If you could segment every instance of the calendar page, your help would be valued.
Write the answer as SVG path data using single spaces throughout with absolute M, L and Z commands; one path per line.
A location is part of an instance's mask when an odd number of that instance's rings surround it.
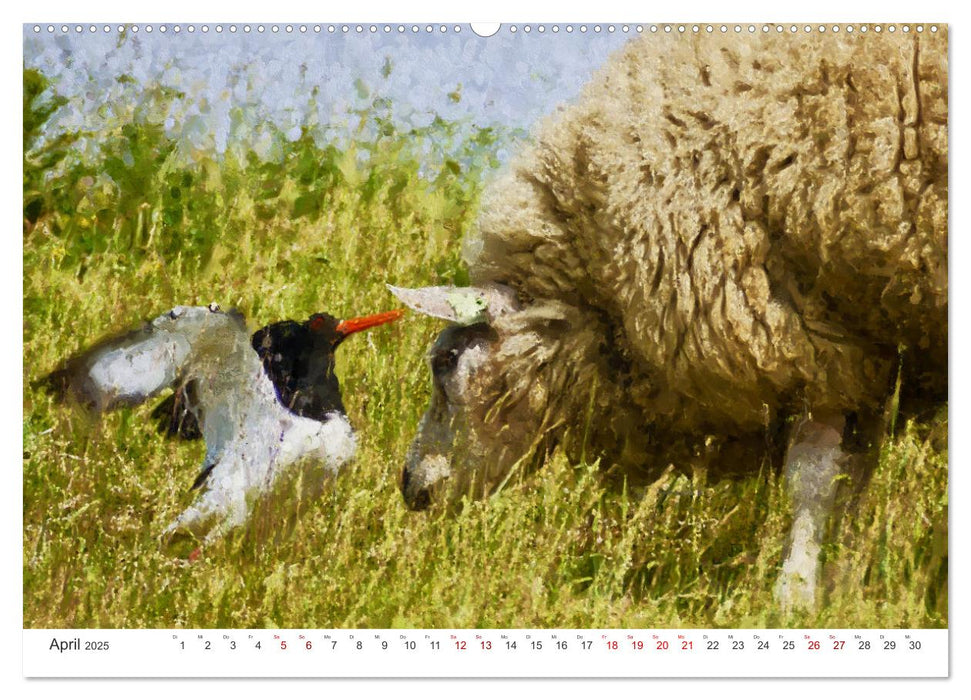
M 948 26 L 943 23 L 515 23 L 86 23 L 23 24 L 23 674 L 28 677 L 941 677 L 948 676 Z

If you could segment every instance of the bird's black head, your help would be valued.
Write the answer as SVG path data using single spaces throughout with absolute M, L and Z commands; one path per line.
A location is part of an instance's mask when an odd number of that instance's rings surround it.
M 346 335 L 337 330 L 340 320 L 326 313 L 316 313 L 311 315 L 306 324 L 312 336 L 315 338 L 316 342 L 322 345 L 330 343 L 331 347 L 335 348 L 342 342 Z
M 252 338 L 252 345 L 261 359 L 264 369 L 274 385 L 278 398 L 283 405 L 298 415 L 323 421 L 328 412 L 344 412 L 339 383 L 335 373 L 335 350 L 346 337 L 354 333 L 395 320 L 403 314 L 400 310 L 370 316 L 341 320 L 325 313 L 314 313 L 306 322 L 284 321 L 271 324 L 257 331 Z

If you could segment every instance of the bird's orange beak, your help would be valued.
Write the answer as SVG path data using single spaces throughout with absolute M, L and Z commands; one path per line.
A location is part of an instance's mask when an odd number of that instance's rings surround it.
M 340 321 L 336 328 L 337 332 L 345 336 L 396 320 L 404 314 L 404 310 L 399 309 L 366 316 L 353 318 Z

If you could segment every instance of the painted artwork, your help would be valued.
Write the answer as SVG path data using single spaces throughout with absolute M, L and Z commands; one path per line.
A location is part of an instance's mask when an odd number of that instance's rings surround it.
M 510 25 L 485 38 L 464 25 L 113 25 L 24 25 L 24 180 L 23 615 L 25 628 L 402 628 L 946 628 L 948 623 L 948 51 L 946 25 L 691 29 L 637 25 Z

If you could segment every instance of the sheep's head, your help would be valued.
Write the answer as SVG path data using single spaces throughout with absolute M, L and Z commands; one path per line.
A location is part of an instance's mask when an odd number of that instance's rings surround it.
M 500 285 L 480 288 L 431 287 L 419 289 L 389 288 L 398 298 L 415 310 L 450 322 L 433 344 L 427 356 L 432 378 L 432 396 L 417 435 L 407 454 L 401 482 L 402 493 L 409 508 L 420 510 L 435 502 L 455 502 L 468 492 L 482 496 L 494 489 L 503 479 L 523 451 L 513 435 L 498 435 L 509 428 L 507 415 L 500 422 L 495 415 L 500 410 L 506 379 L 502 359 L 504 354 L 501 318 L 515 313 L 518 308 L 514 293 Z

